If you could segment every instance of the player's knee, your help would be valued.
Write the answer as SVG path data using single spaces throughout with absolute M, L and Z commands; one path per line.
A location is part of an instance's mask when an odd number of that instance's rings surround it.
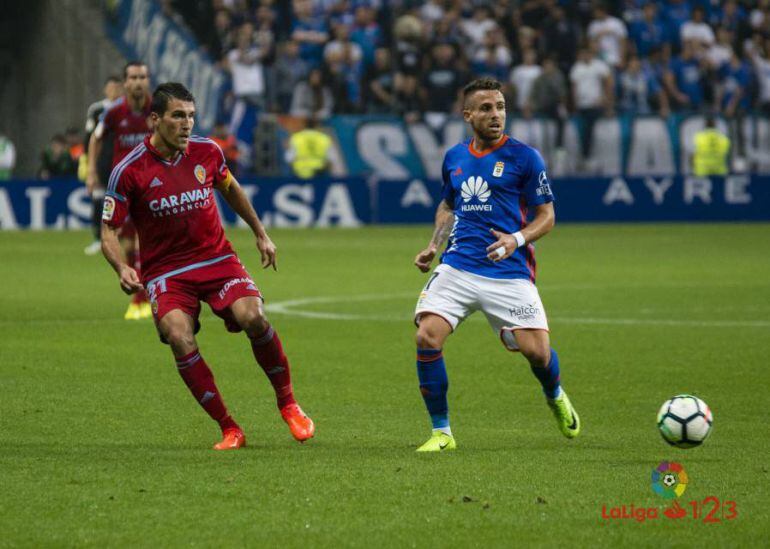
M 187 326 L 172 326 L 165 329 L 163 334 L 164 338 L 173 349 L 189 349 L 195 347 L 195 338 L 193 333 Z
M 528 348 L 524 348 L 520 349 L 529 362 L 532 367 L 541 368 L 546 368 L 550 361 L 550 349 L 548 345 L 534 345 Z
M 257 306 L 253 308 L 250 308 L 242 312 L 237 319 L 239 326 L 248 334 L 254 334 L 256 335 L 264 333 L 269 327 L 269 323 L 265 315 Z
M 416 344 L 419 349 L 440 349 L 443 343 L 438 333 L 426 327 L 420 326 L 417 331 L 416 336 Z

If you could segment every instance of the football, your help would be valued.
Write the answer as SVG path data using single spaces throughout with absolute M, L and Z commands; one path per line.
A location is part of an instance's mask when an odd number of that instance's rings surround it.
M 672 397 L 661 406 L 657 416 L 657 426 L 663 438 L 668 444 L 681 448 L 690 448 L 698 446 L 704 442 L 711 432 L 713 420 L 711 411 L 704 401 L 692 395 L 683 394 Z

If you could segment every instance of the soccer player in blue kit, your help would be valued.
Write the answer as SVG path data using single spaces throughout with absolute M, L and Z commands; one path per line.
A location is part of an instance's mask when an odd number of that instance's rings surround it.
M 483 78 L 469 83 L 464 89 L 464 120 L 471 125 L 473 137 L 449 149 L 442 165 L 443 199 L 436 210 L 434 234 L 427 248 L 417 255 L 414 263 L 423 272 L 427 272 L 440 247 L 448 240 L 440 265 L 432 273 L 418 300 L 415 312 L 418 375 L 421 392 L 432 422 L 432 437 L 416 451 L 431 452 L 456 449 L 456 443 L 449 425 L 447 397 L 448 381 L 442 350 L 447 338 L 466 317 L 480 309 L 508 350 L 521 352 L 529 362 L 532 372 L 540 383 L 563 436 L 574 438 L 580 433 L 580 419 L 560 384 L 559 357 L 550 344 L 546 315 L 535 284 L 534 242 L 549 232 L 555 224 L 554 201 L 543 160 L 537 150 L 504 134 L 506 118 L 505 102 L 499 81 Z M 528 209 L 535 210 L 531 222 L 527 221 Z

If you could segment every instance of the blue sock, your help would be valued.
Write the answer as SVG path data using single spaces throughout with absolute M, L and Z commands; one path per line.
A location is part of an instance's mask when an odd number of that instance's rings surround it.
M 546 368 L 535 367 L 531 366 L 531 370 L 540 382 L 546 397 L 552 399 L 558 397 L 560 390 L 560 373 L 558 356 L 555 350 L 551 347 L 550 352 L 551 356 L 549 364 Z
M 449 428 L 447 396 L 448 380 L 442 350 L 426 349 L 417 349 L 417 370 L 420 389 L 434 429 Z

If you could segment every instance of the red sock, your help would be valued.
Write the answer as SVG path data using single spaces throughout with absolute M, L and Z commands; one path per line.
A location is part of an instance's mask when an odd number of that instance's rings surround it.
M 139 254 L 135 251 L 129 251 L 127 254 L 127 263 L 132 266 L 133 266 L 136 271 L 138 276 L 139 276 L 141 280 L 141 265 L 140 258 Z M 135 304 L 140 304 L 149 301 L 145 290 L 143 289 L 132 295 L 131 302 Z
M 183 357 L 175 358 L 178 371 L 183 380 L 196 400 L 212 419 L 218 422 L 222 430 L 233 427 L 238 428 L 237 424 L 229 415 L 217 387 L 212 373 L 197 349 Z
M 279 409 L 296 402 L 294 398 L 290 372 L 290 366 L 277 333 L 270 325 L 263 335 L 251 339 L 251 345 L 253 353 L 257 361 L 264 371 L 271 383 L 275 391 Z

